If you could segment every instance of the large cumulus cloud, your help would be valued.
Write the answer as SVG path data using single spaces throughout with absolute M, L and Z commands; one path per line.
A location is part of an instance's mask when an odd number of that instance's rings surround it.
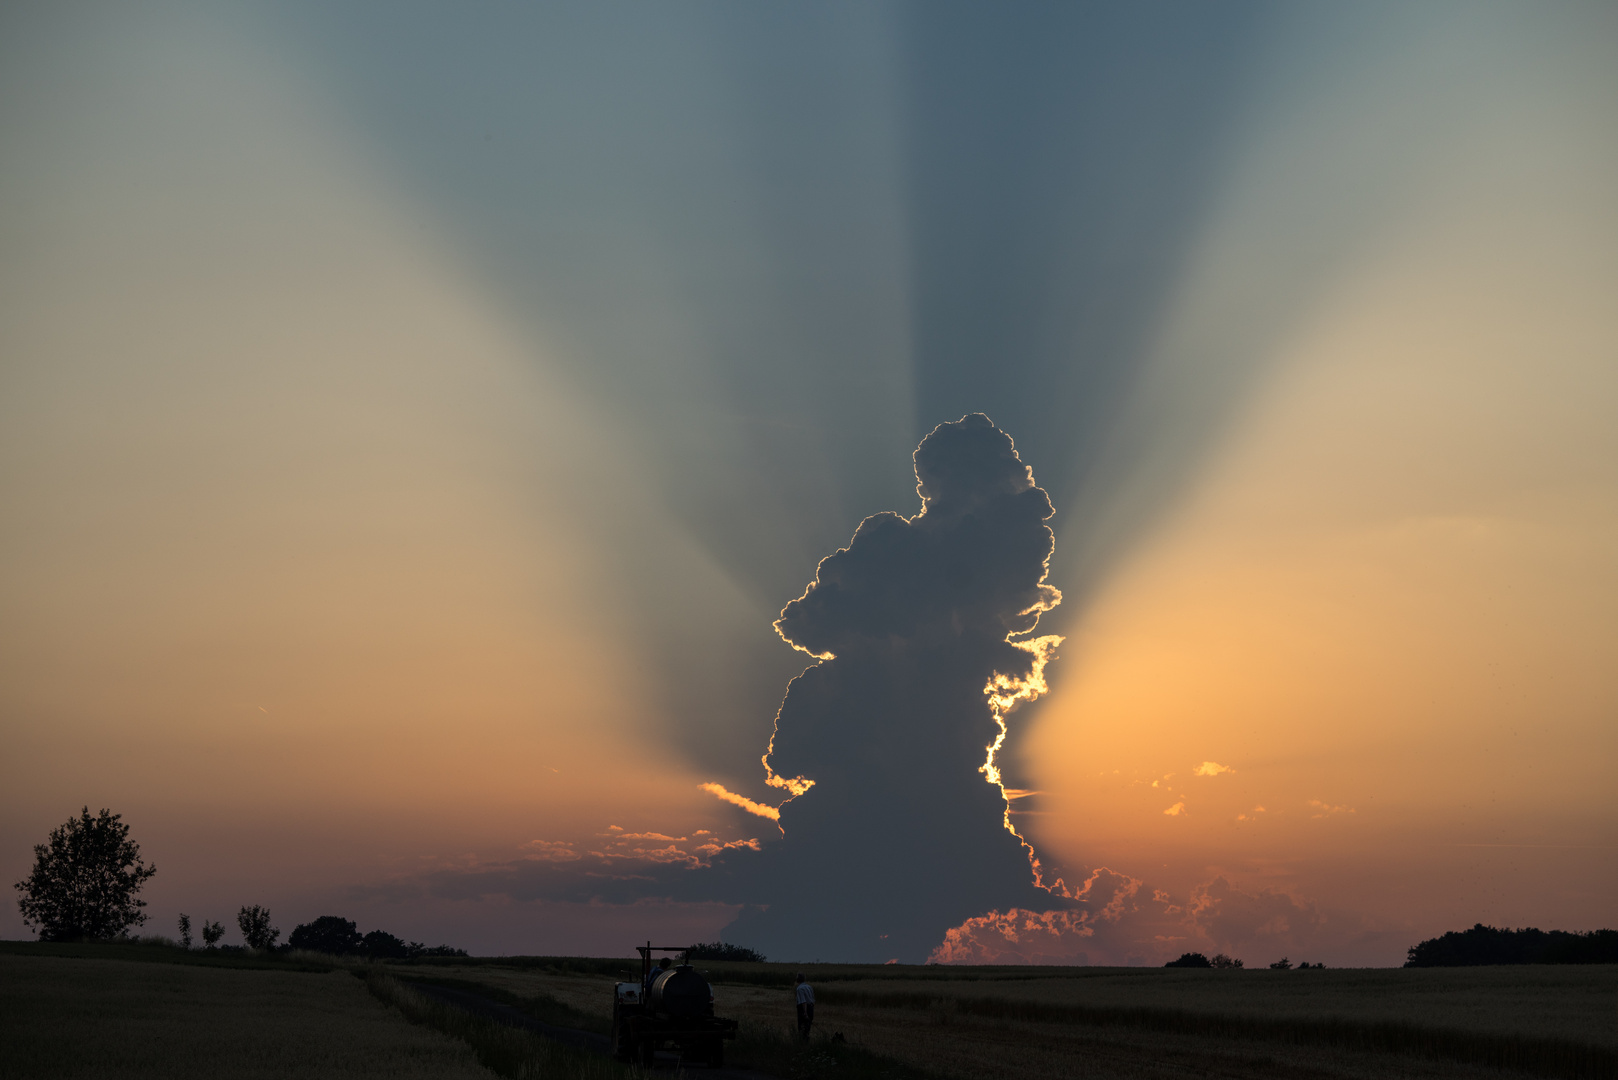
M 757 857 L 758 898 L 726 935 L 775 955 L 847 960 L 925 959 L 950 926 L 992 908 L 1054 901 L 1032 881 L 1029 848 L 1007 827 L 1007 801 L 990 757 L 1013 707 L 1043 690 L 1041 670 L 1057 639 L 1029 639 L 1041 616 L 1061 600 L 1045 579 L 1055 537 L 1045 523 L 1054 510 L 1007 435 L 980 413 L 935 428 L 914 455 L 922 510 L 912 518 L 884 512 L 864 520 L 848 547 L 823 560 L 805 594 L 785 607 L 776 625 L 783 639 L 820 660 L 790 684 L 765 761 L 769 782 L 794 796 L 779 811 L 783 837 Z

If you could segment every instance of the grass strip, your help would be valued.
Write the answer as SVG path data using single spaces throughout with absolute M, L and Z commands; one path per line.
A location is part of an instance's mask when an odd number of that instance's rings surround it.
M 524 996 L 502 987 L 467 979 L 417 974 L 409 974 L 393 971 L 393 975 L 401 981 L 408 983 L 434 985 L 476 994 L 496 1003 L 511 1006 L 546 1024 L 558 1027 L 571 1028 L 606 1035 L 611 1027 L 610 1017 L 578 1010 L 547 993 L 539 992 Z
M 732 1049 L 727 1050 L 727 1064 L 753 1069 L 787 1080 L 812 1080 L 823 1077 L 834 1077 L 838 1080 L 938 1080 L 937 1074 L 924 1071 L 857 1046 L 822 1035 L 807 1043 L 792 1029 L 784 1027 L 778 1030 L 744 1026 Z
M 1618 1051 L 1606 1047 L 1553 1038 L 1429 1027 L 1405 1022 L 1326 1017 L 1270 1018 L 1147 1006 L 1100 1006 L 1015 1000 L 990 997 L 946 997 L 925 992 L 889 993 L 829 988 L 818 992 L 822 1004 L 866 1008 L 905 1009 L 1006 1020 L 1136 1028 L 1215 1038 L 1235 1038 L 1419 1056 L 1571 1080 L 1611 1080 L 1618 1075 Z
M 490 967 L 564 975 L 605 975 L 631 981 L 640 978 L 640 959 L 536 956 L 473 957 L 418 957 L 402 960 L 388 961 L 389 966 L 421 968 L 449 967 L 462 968 Z
M 324 974 L 343 966 L 334 958 L 310 952 L 257 952 L 241 949 L 186 949 L 171 944 L 131 941 L 58 943 L 52 942 L 0 941 L 0 954 L 68 959 L 112 960 L 248 970 L 265 970 Z
M 389 974 L 372 971 L 365 976 L 366 986 L 376 998 L 400 1010 L 410 1022 L 427 1026 L 470 1044 L 480 1063 L 498 1075 L 519 1080 L 645 1080 L 648 1074 L 638 1067 L 627 1066 L 607 1057 L 542 1037 L 534 1032 L 512 1027 L 430 998 Z

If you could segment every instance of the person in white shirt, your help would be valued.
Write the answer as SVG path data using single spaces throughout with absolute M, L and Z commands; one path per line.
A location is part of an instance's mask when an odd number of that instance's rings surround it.
M 814 1017 L 814 993 L 811 985 L 807 983 L 805 974 L 799 973 L 796 977 L 796 1002 L 798 1026 L 801 1038 L 808 1040 Z

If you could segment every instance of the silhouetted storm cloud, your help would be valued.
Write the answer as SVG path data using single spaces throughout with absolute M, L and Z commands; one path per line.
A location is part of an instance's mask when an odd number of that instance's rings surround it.
M 1044 689 L 1041 671 L 1059 638 L 1026 639 L 1061 595 L 1044 580 L 1054 545 L 1051 502 L 1016 453 L 1012 439 L 982 414 L 972 414 L 929 433 L 913 455 L 923 510 L 911 519 L 887 512 L 863 520 L 848 547 L 824 559 L 804 595 L 786 606 L 775 626 L 786 641 L 820 660 L 790 683 L 765 760 L 768 782 L 793 795 L 780 809 L 781 839 L 761 852 L 720 856 L 714 871 L 756 878 L 757 899 L 727 931 L 727 938 L 785 958 L 923 961 L 950 927 L 992 908 L 1062 902 L 1032 882 L 1029 851 L 1007 824 L 1007 801 L 991 756 L 1003 737 L 1005 712 Z
M 711 781 L 703 789 L 748 813 L 741 821 L 759 835 L 726 839 L 704 831 L 678 836 L 613 828 L 586 842 L 535 841 L 516 862 L 444 869 L 416 886 L 453 899 L 501 893 L 519 898 L 623 903 L 653 897 L 745 904 L 724 937 L 785 960 L 924 961 L 967 921 L 1019 908 L 1086 917 L 1094 891 L 1041 886 L 1034 852 L 1012 828 L 1007 795 L 994 759 L 1014 707 L 1044 692 L 1043 668 L 1061 639 L 1030 636 L 1062 596 L 1044 581 L 1054 546 L 1051 503 L 1007 435 L 980 413 L 934 428 L 913 454 L 922 510 L 911 518 L 887 512 L 864 519 L 847 547 L 824 559 L 803 595 L 786 606 L 775 625 L 783 640 L 817 659 L 788 685 L 763 762 L 766 784 L 781 791 L 779 808 Z

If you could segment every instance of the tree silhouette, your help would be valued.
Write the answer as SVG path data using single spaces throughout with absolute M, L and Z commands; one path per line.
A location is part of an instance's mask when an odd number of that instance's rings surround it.
M 218 921 L 209 921 L 205 919 L 202 928 L 202 934 L 205 947 L 211 949 L 217 946 L 224 933 L 224 926 Z
M 362 951 L 368 956 L 374 959 L 402 959 L 411 956 L 411 946 L 401 939 L 385 931 L 378 929 L 365 934 L 362 940 Z
M 272 950 L 281 931 L 270 925 L 270 911 L 258 905 L 248 907 L 244 906 L 239 911 L 237 921 L 245 942 L 249 948 L 257 950 Z
M 764 954 L 752 949 L 728 943 L 716 941 L 709 943 L 699 943 L 690 947 L 685 956 L 688 961 L 697 959 L 750 962 L 764 962 Z
M 78 816 L 51 831 L 46 843 L 34 846 L 36 861 L 31 875 L 13 886 L 22 894 L 18 904 L 25 924 L 35 930 L 42 941 L 102 940 L 115 937 L 149 918 L 139 910 L 146 904 L 135 896 L 157 869 L 141 862 L 139 846 L 128 838 L 129 827 L 121 822 L 121 816 L 104 808 L 93 818 L 86 805 Z
M 1181 955 L 1178 959 L 1165 963 L 1164 967 L 1201 968 L 1211 968 L 1213 965 L 1205 955 L 1199 952 L 1188 952 Z
M 1508 964 L 1603 964 L 1618 963 L 1618 931 L 1603 929 L 1585 933 L 1554 930 L 1496 928 L 1478 923 L 1468 930 L 1448 932 L 1439 937 L 1422 941 L 1408 950 L 1407 967 L 1503 965 Z
M 288 944 L 290 948 L 340 955 L 359 952 L 362 946 L 362 939 L 354 922 L 335 916 L 321 916 L 309 924 L 299 924 L 288 937 Z

